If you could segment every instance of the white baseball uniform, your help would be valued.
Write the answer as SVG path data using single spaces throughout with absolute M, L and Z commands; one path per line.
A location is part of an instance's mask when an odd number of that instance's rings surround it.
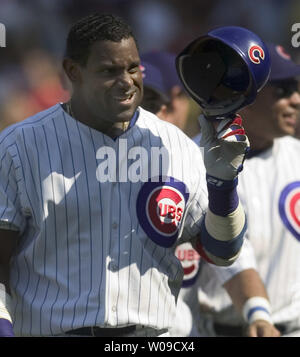
M 240 254 L 236 261 L 230 266 L 226 267 L 221 267 L 208 263 L 200 258 L 199 254 L 195 251 L 189 242 L 184 243 L 177 246 L 175 253 L 182 264 L 184 272 L 183 282 L 178 299 L 176 318 L 173 326 L 169 331 L 171 336 L 175 337 L 180 336 L 188 336 L 192 337 L 199 336 L 210 336 L 214 335 L 213 324 L 214 318 L 222 320 L 220 312 L 231 305 L 231 299 L 222 285 L 229 280 L 242 271 L 248 269 L 256 269 L 256 264 L 253 249 L 248 240 L 245 240 Z M 237 322 L 242 320 L 242 316 L 234 311 L 230 312 Z M 201 139 L 201 133 L 192 139 L 198 146 Z
M 285 330 L 282 335 L 300 336 L 300 266 L 299 262 L 300 252 L 300 167 L 299 162 L 300 140 L 287 136 L 275 140 L 273 147 L 247 160 L 244 164 L 244 169 L 239 176 L 238 193 L 247 214 L 248 230 L 246 236 L 250 241 L 253 247 L 258 271 L 267 290 L 272 309 L 272 319 L 274 323 L 284 326 Z M 236 315 L 233 306 L 229 307 L 230 301 L 228 295 L 219 288 L 208 287 L 209 299 L 204 295 L 200 296 L 201 301 L 209 303 L 216 312 L 214 320 L 224 324 L 237 324 L 241 322 Z M 217 296 L 216 300 L 212 299 L 213 295 Z
M 223 286 L 226 282 L 242 271 L 248 269 L 256 269 L 254 254 L 252 247 L 247 238 L 243 244 L 241 252 L 236 261 L 230 266 L 226 267 L 222 267 L 211 264 L 202 259 L 189 242 L 181 244 L 176 248 L 175 254 L 181 262 L 184 270 L 183 284 L 179 294 L 176 315 L 176 319 L 173 326 L 169 331 L 171 336 L 175 337 L 180 336 L 188 337 L 205 336 L 210 336 L 215 335 L 212 324 L 216 313 L 221 318 L 219 312 L 232 304 L 231 300 Z M 242 320 L 240 314 L 233 312 L 232 318 L 238 321 Z
M 175 301 L 179 290 L 183 274 L 181 264 L 174 255 L 175 241 L 188 240 L 199 232 L 199 224 L 207 207 L 205 170 L 199 148 L 184 134 L 174 126 L 139 108 L 137 121 L 132 127 L 117 138 L 113 139 L 73 119 L 58 104 L 5 130 L 0 135 L 0 228 L 20 231 L 20 241 L 15 255 L 12 260 L 10 281 L 13 302 L 12 311 L 15 335 L 20 336 L 37 336 L 58 335 L 72 329 L 95 325 L 105 327 L 124 326 L 133 324 L 149 326 L 161 332 L 170 327 L 176 311 Z M 150 160 L 151 155 L 158 154 L 150 148 L 164 149 L 168 155 L 167 166 L 162 158 L 157 169 L 157 160 Z M 115 174 L 123 179 L 126 171 L 131 179 L 113 181 Z M 165 175 L 159 180 L 154 174 Z M 124 152 L 125 144 L 128 151 Z
M 299 163 L 300 141 L 288 136 L 275 140 L 273 147 L 257 156 L 246 161 L 240 180 L 239 189 L 241 200 L 244 204 L 248 219 L 248 235 L 254 249 L 258 270 L 267 290 L 272 308 L 272 318 L 274 322 L 286 325 L 286 333 L 300 328 L 300 266 L 299 262 L 300 252 L 300 167 Z

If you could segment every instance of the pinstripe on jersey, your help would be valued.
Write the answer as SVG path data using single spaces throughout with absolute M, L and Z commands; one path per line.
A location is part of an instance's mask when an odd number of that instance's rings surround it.
M 243 260 L 239 259 L 230 267 L 223 268 L 206 264 L 202 269 L 200 277 L 197 283 L 204 289 L 207 296 L 202 293 L 199 298 L 208 299 L 202 301 L 209 304 L 216 310 L 215 321 L 225 324 L 238 324 L 242 322 L 231 302 L 229 297 L 212 276 L 212 271 L 218 276 L 218 280 L 223 283 L 230 278 L 230 275 L 244 269 L 255 267 L 259 273 L 267 290 L 272 309 L 272 319 L 274 323 L 285 324 L 291 328 L 300 330 L 300 267 L 299 263 L 300 251 L 300 243 L 298 239 L 298 235 L 294 235 L 286 226 L 280 212 L 282 193 L 293 183 L 300 181 L 300 167 L 299 163 L 300 141 L 294 138 L 287 136 L 275 140 L 273 147 L 245 161 L 244 170 L 240 173 L 238 189 L 240 199 L 246 212 L 248 224 L 248 231 L 246 235 L 251 245 L 247 248 L 248 252 L 245 256 L 245 246 L 240 253 L 244 256 Z M 294 207 L 299 219 L 299 198 Z M 286 215 L 292 208 L 286 199 Z M 255 265 L 252 261 L 251 255 L 255 254 Z M 299 224 L 295 220 L 294 225 L 300 230 Z M 298 190 L 293 197 L 297 198 Z
M 73 119 L 57 105 L 5 130 L 0 134 L 0 224 L 2 228 L 17 229 L 21 232 L 21 240 L 11 267 L 11 283 L 13 299 L 14 334 L 22 336 L 56 335 L 68 330 L 84 326 L 121 326 L 129 324 L 140 324 L 162 329 L 171 326 L 175 310 L 175 297 L 179 291 L 182 275 L 181 263 L 175 258 L 174 247 L 166 248 L 149 239 L 141 226 L 136 214 L 136 201 L 143 182 L 99 182 L 96 178 L 98 161 L 95 155 L 100 147 L 110 147 L 117 151 L 119 138 L 127 139 L 127 147 L 142 146 L 149 152 L 151 147 L 165 147 L 169 153 L 168 175 L 184 182 L 189 191 L 189 197 L 181 223 L 180 234 L 182 240 L 188 240 L 199 231 L 199 222 L 207 205 L 205 171 L 200 152 L 196 145 L 174 126 L 139 108 L 139 117 L 135 125 L 115 140 Z
M 299 263 L 300 251 L 300 241 L 287 229 L 281 216 L 279 207 L 282 193 L 289 184 L 300 181 L 300 167 L 299 162 L 300 140 L 287 136 L 276 140 L 272 148 L 246 161 L 244 170 L 241 174 L 238 188 L 240 197 L 247 214 L 249 234 L 249 238 L 253 246 L 257 262 L 258 271 L 267 289 L 273 313 L 272 318 L 275 323 L 283 323 L 287 321 L 293 321 L 299 329 L 300 325 L 299 311 L 300 307 L 300 267 Z M 297 228 L 300 232 L 300 224 L 296 222 Z M 299 218 L 299 198 L 298 201 L 298 220 Z M 287 207 L 288 212 L 292 207 Z

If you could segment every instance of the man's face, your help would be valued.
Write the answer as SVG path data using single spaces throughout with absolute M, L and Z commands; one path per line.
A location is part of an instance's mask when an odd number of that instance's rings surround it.
M 80 66 L 80 80 L 74 88 L 79 94 L 83 100 L 83 102 L 90 114 L 100 120 L 112 122 L 122 122 L 130 120 L 141 101 L 143 93 L 142 75 L 139 67 L 140 60 L 136 44 L 133 38 L 129 38 L 117 43 L 110 41 L 98 41 L 92 45 L 87 62 L 85 66 Z
M 293 80 L 287 81 L 280 81 L 269 84 L 258 93 L 255 103 L 244 110 L 245 115 L 241 113 L 245 120 L 244 122 L 246 130 L 253 133 L 255 130 L 255 135 L 262 135 L 271 140 L 286 135 L 294 135 L 299 120 L 300 108 L 300 96 L 297 90 L 297 82 Z
M 283 82 L 277 86 L 272 85 L 273 92 L 273 96 L 278 97 L 277 101 L 273 104 L 273 112 L 277 119 L 279 128 L 284 135 L 294 135 L 299 122 L 300 104 L 300 96 L 298 90 L 298 86 L 296 81 L 287 82 Z

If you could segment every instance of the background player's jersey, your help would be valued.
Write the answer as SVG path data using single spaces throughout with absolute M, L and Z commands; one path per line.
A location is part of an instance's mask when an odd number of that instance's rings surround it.
M 178 300 L 176 316 L 172 329 L 169 331 L 171 336 L 207 336 L 212 335 L 213 331 L 211 323 L 217 313 L 221 321 L 222 317 L 220 312 L 231 306 L 231 300 L 225 289 L 223 288 L 223 284 L 242 271 L 248 269 L 256 269 L 254 254 L 252 247 L 248 240 L 245 240 L 239 256 L 235 262 L 230 266 L 226 267 L 217 266 L 209 263 L 202 259 L 189 242 L 179 245 L 176 249 L 175 253 L 178 259 L 180 260 L 184 270 L 184 277 Z M 240 314 L 231 311 L 231 318 L 239 321 L 241 318 Z
M 240 174 L 238 189 L 240 198 L 246 211 L 248 223 L 248 236 L 254 248 L 259 273 L 267 289 L 273 313 L 272 318 L 275 323 L 293 321 L 300 327 L 300 266 L 299 262 L 300 256 L 300 166 L 299 162 L 300 140 L 287 136 L 276 140 L 272 148 L 246 161 L 244 167 L 244 171 Z
M 117 138 L 113 139 L 73 119 L 59 104 L 3 131 L 0 136 L 0 224 L 2 228 L 20 230 L 21 240 L 11 266 L 11 284 L 13 299 L 12 311 L 15 335 L 53 335 L 84 326 L 122 326 L 130 324 L 139 324 L 161 329 L 169 327 L 175 314 L 175 301 L 180 287 L 183 274 L 181 264 L 174 255 L 175 245 L 179 239 L 188 240 L 198 232 L 203 213 L 207 206 L 205 170 L 199 149 L 189 138 L 174 126 L 139 108 L 139 115 L 135 125 Z M 157 150 L 167 151 L 167 166 L 162 157 L 152 160 L 150 155 L 157 155 Z
M 271 304 L 273 322 L 285 324 L 287 331 L 300 328 L 300 266 L 299 262 L 300 252 L 300 167 L 299 163 L 300 141 L 288 136 L 276 140 L 272 148 L 244 162 L 244 169 L 239 176 L 238 192 L 247 216 L 248 228 L 246 235 L 250 242 L 254 252 L 257 268 L 266 288 Z M 205 322 L 201 326 L 201 332 L 214 333 L 212 323 L 213 321 L 226 325 L 240 325 L 242 321 L 231 304 L 228 294 L 215 283 L 210 271 L 202 275 L 210 283 L 200 285 L 205 288 L 205 293 L 201 291 L 199 297 L 202 303 L 209 312 L 205 317 Z M 213 269 L 220 272 L 219 268 Z

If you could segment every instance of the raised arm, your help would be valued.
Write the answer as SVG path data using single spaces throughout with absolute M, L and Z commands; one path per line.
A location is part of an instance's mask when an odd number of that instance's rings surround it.
M 238 196 L 236 187 L 238 183 L 238 174 L 242 169 L 245 155 L 249 147 L 249 142 L 242 125 L 242 121 L 241 116 L 237 115 L 232 117 L 222 119 L 217 121 L 217 127 L 213 121 L 200 115 L 201 131 L 202 135 L 200 144 L 204 159 L 207 175 L 206 174 L 208 193 L 208 198 L 209 202 L 207 211 L 201 227 L 201 234 L 197 242 L 193 242 L 194 247 L 204 259 L 211 263 L 224 266 L 232 264 L 236 259 L 239 253 L 243 243 L 243 238 L 246 228 L 246 220 L 244 211 Z

